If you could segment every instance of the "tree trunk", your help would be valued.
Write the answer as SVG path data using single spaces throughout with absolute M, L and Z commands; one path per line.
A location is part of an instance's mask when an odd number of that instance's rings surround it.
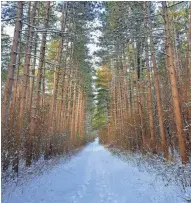
M 3 97 L 2 110 L 2 136 L 6 136 L 4 135 L 7 129 L 7 124 L 9 115 L 10 105 L 12 94 L 12 89 L 14 82 L 14 75 L 16 66 L 17 58 L 18 46 L 20 39 L 20 34 L 22 27 L 22 21 L 21 21 L 23 13 L 23 3 L 24 2 L 20 1 L 16 4 L 18 5 L 17 14 L 17 18 L 14 31 L 13 43 L 12 47 L 11 52 L 10 62 L 8 70 L 8 79 L 7 79 Z
M 35 131 L 38 118 L 38 114 L 40 102 L 40 89 L 41 85 L 42 73 L 44 61 L 45 51 L 46 39 L 47 35 L 47 31 L 45 31 L 42 36 L 42 40 L 40 50 L 40 55 L 38 71 L 37 75 L 36 86 L 35 96 L 34 105 L 34 115 L 32 115 L 29 128 L 29 132 L 30 140 L 33 140 L 33 138 L 35 135 Z M 46 9 L 45 10 L 44 27 L 47 28 L 49 20 L 49 19 L 50 1 L 48 1 L 44 3 Z M 31 148 L 27 151 L 31 151 L 30 152 L 28 156 L 28 158 L 25 165 L 30 166 L 32 158 L 32 146 L 29 147 Z
M 188 163 L 189 159 L 187 153 L 185 140 L 183 130 L 182 119 L 180 103 L 178 90 L 177 83 L 176 74 L 173 62 L 172 50 L 172 46 L 170 38 L 169 25 L 169 21 L 167 11 L 167 7 L 166 2 L 162 2 L 163 13 L 164 17 L 165 25 L 166 45 L 168 64 L 168 66 L 170 78 L 172 92 L 173 102 L 173 106 L 175 118 L 175 120 L 177 131 L 179 141 L 179 145 L 182 162 L 182 164 L 184 164 Z
M 159 78 L 158 73 L 156 60 L 154 46 L 153 42 L 152 29 L 150 17 L 150 13 L 148 5 L 148 2 L 147 4 L 147 10 L 148 22 L 150 34 L 150 43 L 151 55 L 153 67 L 154 73 L 154 80 L 156 91 L 157 103 L 157 107 L 159 120 L 160 130 L 160 134 L 162 143 L 162 147 L 164 155 L 165 158 L 168 159 L 168 153 L 167 140 L 165 132 L 164 123 L 163 112 L 162 108 L 161 95 L 160 89 Z
M 149 114 L 149 119 L 150 135 L 150 139 L 151 137 L 150 143 L 150 147 L 151 149 L 155 154 L 156 150 L 156 139 L 154 129 L 153 111 L 152 104 L 152 94 L 151 87 L 150 74 L 149 61 L 148 46 L 148 42 L 147 33 L 144 35 L 146 36 L 145 40 L 145 44 L 146 60 L 147 76 L 147 83 L 148 91 L 147 98 Z M 144 4 L 145 10 L 145 17 L 147 13 L 146 10 L 146 3 Z M 144 24 L 146 29 L 146 19 L 144 19 Z M 146 33 L 146 30 L 145 31 Z
M 49 142 L 50 140 L 49 146 L 51 150 L 52 146 L 52 135 L 53 137 L 55 132 L 56 126 L 56 109 L 57 101 L 58 87 L 59 81 L 60 67 L 62 55 L 63 50 L 64 36 L 62 36 L 60 40 L 59 49 L 58 47 L 57 57 L 56 61 L 58 62 L 58 66 L 55 67 L 54 78 L 53 96 L 52 104 L 51 109 L 51 114 L 52 122 L 50 124 L 50 137 Z M 61 25 L 61 32 L 64 32 L 65 28 L 66 18 L 66 4 L 67 3 L 63 2 L 62 16 Z

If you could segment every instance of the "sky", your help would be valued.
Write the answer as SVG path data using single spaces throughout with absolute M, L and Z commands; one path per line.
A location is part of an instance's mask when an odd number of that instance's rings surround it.
M 7 34 L 11 37 L 13 37 L 14 33 L 14 26 L 6 26 L 4 29 L 6 34 Z

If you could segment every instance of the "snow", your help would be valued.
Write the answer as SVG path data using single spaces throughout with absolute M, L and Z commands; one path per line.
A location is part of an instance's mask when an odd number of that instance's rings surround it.
M 65 158 L 55 158 L 46 162 L 39 162 L 43 166 L 35 165 L 19 178 L 16 183 L 12 182 L 4 183 L 2 194 L 2 202 L 5 203 L 84 203 L 155 203 L 178 203 L 185 202 L 181 188 L 173 182 L 168 184 L 158 176 L 157 172 L 144 170 L 140 165 L 140 167 L 131 160 L 133 159 L 125 160 L 117 156 L 99 144 L 98 139 L 97 139 L 92 143 L 88 144 L 85 148 L 74 156 L 69 160 Z M 39 173 L 37 169 L 32 170 L 34 167 L 41 169 Z

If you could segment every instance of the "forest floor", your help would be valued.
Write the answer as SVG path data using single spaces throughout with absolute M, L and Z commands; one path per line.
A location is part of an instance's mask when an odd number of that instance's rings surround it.
M 5 203 L 145 203 L 178 203 L 187 202 L 185 198 L 190 189 L 189 184 L 180 181 L 180 179 L 174 179 L 174 175 L 172 172 L 172 167 L 164 166 L 160 163 L 152 165 L 151 161 L 146 163 L 143 158 L 140 158 L 141 155 L 128 155 L 115 150 L 108 149 L 98 143 L 98 138 L 94 142 L 87 145 L 79 152 L 69 159 L 62 157 L 58 158 L 54 158 L 48 161 L 40 161 L 27 170 L 14 181 L 3 182 L 2 193 L 2 202 Z

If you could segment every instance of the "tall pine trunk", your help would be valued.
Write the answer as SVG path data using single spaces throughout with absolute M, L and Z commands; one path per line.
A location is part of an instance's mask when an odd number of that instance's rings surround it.
M 175 118 L 174 118 L 176 125 L 177 130 L 177 134 L 179 141 L 179 145 L 182 162 L 184 164 L 188 163 L 189 159 L 188 158 L 186 147 L 185 139 L 183 129 L 182 119 L 180 102 L 178 90 L 177 83 L 175 68 L 173 62 L 172 48 L 172 44 L 170 38 L 169 24 L 169 20 L 167 11 L 167 7 L 166 2 L 162 2 L 163 13 L 164 17 L 165 25 L 166 45 L 167 54 L 168 66 L 170 78 L 171 86 L 172 93 L 173 107 Z
M 40 50 L 39 64 L 38 68 L 36 84 L 35 96 L 34 105 L 34 113 L 32 113 L 31 120 L 30 119 L 29 134 L 30 138 L 28 138 L 32 141 L 35 135 L 35 131 L 38 120 L 40 103 L 40 92 L 41 82 L 42 78 L 44 61 L 45 53 L 45 48 L 46 42 L 47 32 L 46 29 L 42 36 L 42 40 Z M 49 20 L 50 1 L 48 1 L 44 3 L 45 7 L 45 14 L 44 23 L 44 27 L 47 28 Z M 33 146 L 32 142 L 29 147 L 28 152 L 26 163 L 27 166 L 30 166 L 32 159 L 32 144 Z
M 164 123 L 163 109 L 162 108 L 161 94 L 159 80 L 158 72 L 157 68 L 157 64 L 155 54 L 153 39 L 152 30 L 151 22 L 150 17 L 150 13 L 148 3 L 147 4 L 147 11 L 148 21 L 150 36 L 150 41 L 151 57 L 153 66 L 154 74 L 154 80 L 156 91 L 157 102 L 157 106 L 159 121 L 160 129 L 160 133 L 162 144 L 162 148 L 164 155 L 165 158 L 168 159 L 168 153 L 167 140 L 165 132 Z
M 147 33 L 146 33 L 145 34 L 145 46 L 146 60 L 147 78 L 147 89 L 148 91 L 147 98 L 149 118 L 149 122 L 150 136 L 151 140 L 150 141 L 150 147 L 153 152 L 156 152 L 156 139 L 154 129 L 154 122 L 153 115 L 152 98 L 151 84 L 150 73 L 149 62 L 148 45 L 148 40 Z M 145 12 L 145 16 L 146 16 L 147 12 L 146 11 L 146 2 L 144 5 Z M 146 19 L 145 17 L 144 22 L 145 27 L 146 28 Z M 147 31 L 146 30 L 145 28 L 145 32 Z
M 14 82 L 14 76 L 16 67 L 17 57 L 18 47 L 20 39 L 20 35 L 22 27 L 22 20 L 23 10 L 23 2 L 21 1 L 20 0 L 17 4 L 18 8 L 17 9 L 17 18 L 14 31 L 13 44 L 11 50 L 10 63 L 8 69 L 8 79 L 7 79 L 3 97 L 2 110 L 2 136 L 5 136 L 5 133 L 7 129 L 7 123 L 9 115 L 10 106 L 12 94 L 12 90 Z

